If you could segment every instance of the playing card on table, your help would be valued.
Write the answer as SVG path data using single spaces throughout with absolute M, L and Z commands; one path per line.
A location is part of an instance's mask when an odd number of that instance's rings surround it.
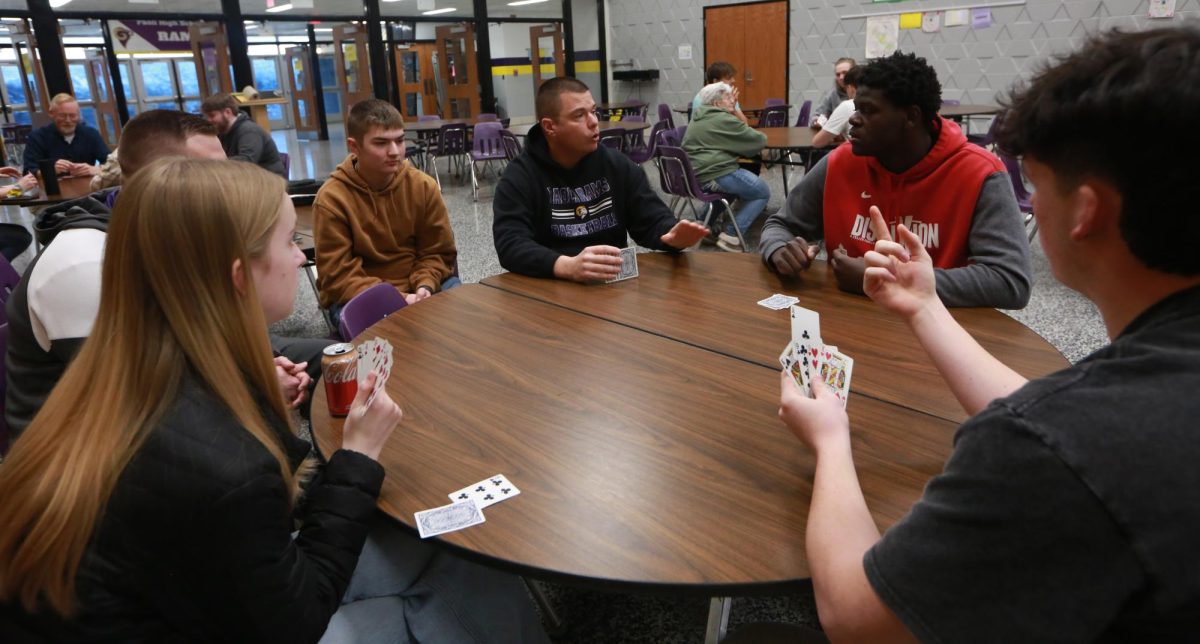
M 616 277 L 606 280 L 606 284 L 632 278 L 639 276 L 636 255 L 637 255 L 636 248 L 632 247 L 620 249 L 621 263 L 620 273 Z
M 485 522 L 485 516 L 474 501 L 465 501 L 460 503 L 455 503 L 427 510 L 416 512 L 414 515 L 421 538 L 426 538 L 458 530 Z
M 781 310 L 790 307 L 798 302 L 798 298 L 781 294 L 774 294 L 768 298 L 758 301 L 757 304 L 773 310 Z
M 519 490 L 501 473 L 452 493 L 447 496 L 455 503 L 470 500 L 474 500 L 480 509 L 485 508 L 520 494 Z

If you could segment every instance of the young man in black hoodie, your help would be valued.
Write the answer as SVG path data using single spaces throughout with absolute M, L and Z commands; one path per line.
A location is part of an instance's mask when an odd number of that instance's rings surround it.
M 537 277 L 553 277 L 580 282 L 598 281 L 617 276 L 621 265 L 619 249 L 627 244 L 627 234 L 643 247 L 678 252 L 696 244 L 708 234 L 707 228 L 693 221 L 678 221 L 650 187 L 643 169 L 616 150 L 598 146 L 599 132 L 594 101 L 587 86 L 574 78 L 559 77 L 543 83 L 536 96 L 537 123 L 529 130 L 525 152 L 510 164 L 500 180 L 494 201 L 494 242 L 501 265 L 509 271 Z

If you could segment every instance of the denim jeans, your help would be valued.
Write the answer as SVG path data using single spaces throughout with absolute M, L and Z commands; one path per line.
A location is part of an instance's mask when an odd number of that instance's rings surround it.
M 767 184 L 763 179 L 744 169 L 739 169 L 733 172 L 714 179 L 709 185 L 715 184 L 717 191 L 734 195 L 741 201 L 741 206 L 734 216 L 738 227 L 744 234 L 760 215 L 768 203 L 771 193 Z M 736 236 L 737 232 L 731 223 L 726 229 L 727 234 Z
M 518 577 L 454 557 L 445 550 L 405 532 L 381 516 L 372 526 L 340 608 L 334 614 L 319 644 L 406 644 L 411 642 L 457 644 L 512 643 L 549 644 L 525 587 Z

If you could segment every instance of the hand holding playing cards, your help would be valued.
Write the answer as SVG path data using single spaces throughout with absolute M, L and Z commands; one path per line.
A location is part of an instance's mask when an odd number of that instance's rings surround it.
M 877 241 L 874 251 L 868 251 L 864 257 L 867 266 L 864 276 L 864 292 L 884 308 L 908 320 L 931 304 L 938 302 L 932 260 L 918 237 L 901 224 L 896 227 L 900 243 L 893 241 L 880 210 L 873 205 L 870 210 L 873 231 Z
M 375 371 L 371 371 L 359 385 L 358 390 L 344 425 L 342 448 L 361 453 L 377 461 L 382 448 L 403 416 L 403 412 L 384 390 L 371 397 L 376 387 L 382 387 L 382 380 Z
M 838 440 L 849 440 L 849 426 L 848 417 L 842 405 L 831 390 L 826 386 L 818 371 L 812 374 L 811 387 L 814 398 L 808 398 L 785 369 L 781 374 L 781 394 L 779 416 L 786 426 L 811 449 L 818 455 L 822 448 Z
M 802 237 L 796 237 L 770 255 L 769 267 L 779 274 L 785 276 L 794 276 L 809 268 L 817 253 L 818 248 L 815 244 L 810 246 Z
M 850 257 L 845 249 L 840 246 L 830 255 L 830 264 L 834 272 L 839 289 L 843 291 L 862 295 L 863 291 L 864 274 L 866 266 L 864 258 Z
M 663 243 L 676 249 L 683 250 L 695 245 L 708 236 L 709 232 L 708 228 L 697 222 L 689 220 L 681 220 L 660 238 Z
M 306 399 L 312 380 L 305 370 L 308 363 L 304 362 L 298 364 L 294 363 L 284 356 L 276 356 L 274 360 L 276 371 L 284 397 L 290 407 L 294 408 L 298 406 Z
M 554 266 L 554 273 L 556 277 L 583 283 L 601 281 L 619 276 L 622 263 L 620 249 L 612 246 L 601 245 L 587 247 L 574 257 L 560 256 Z

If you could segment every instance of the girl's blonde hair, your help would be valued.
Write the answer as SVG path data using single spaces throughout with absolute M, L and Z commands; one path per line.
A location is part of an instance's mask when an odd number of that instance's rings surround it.
M 298 485 L 273 421 L 291 424 L 273 366 L 264 315 L 253 282 L 249 262 L 263 255 L 280 214 L 285 185 L 281 178 L 248 163 L 174 158 L 158 160 L 139 171 L 122 191 L 109 225 L 102 274 L 102 299 L 92 332 L 40 411 L 0 468 L 0 487 L 6 499 L 0 506 L 0 602 L 18 599 L 30 613 L 45 605 L 64 617 L 74 613 L 76 570 L 120 475 L 176 398 L 183 375 L 189 371 L 227 407 L 242 426 L 278 461 L 282 477 L 294 491 Z M 244 279 L 240 291 L 233 281 L 233 265 L 240 259 Z M 265 418 L 265 406 L 276 418 Z

